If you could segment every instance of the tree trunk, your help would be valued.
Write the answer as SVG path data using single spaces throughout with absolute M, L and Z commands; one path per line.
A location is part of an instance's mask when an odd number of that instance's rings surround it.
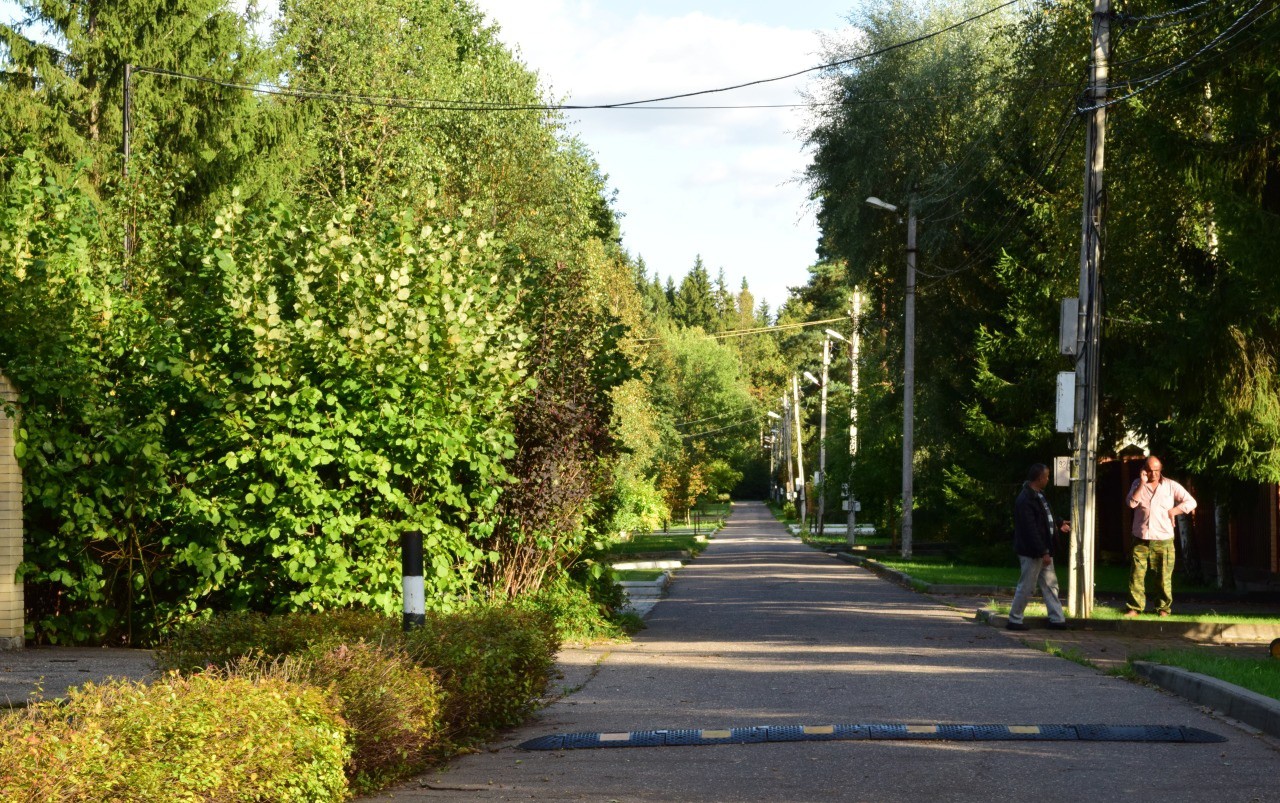
M 1229 524 L 1228 507 L 1221 498 L 1223 492 L 1219 491 L 1215 496 L 1214 519 L 1216 562 L 1217 588 L 1224 590 L 1234 589 L 1234 581 L 1231 569 L 1229 534 Z

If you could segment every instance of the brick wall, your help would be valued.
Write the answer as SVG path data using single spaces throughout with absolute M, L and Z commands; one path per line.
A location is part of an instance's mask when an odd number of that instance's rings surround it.
M 22 483 L 19 467 L 13 451 L 14 443 L 14 421 L 0 409 L 0 649 L 22 648 L 24 635 L 24 601 L 22 584 L 15 583 L 15 573 L 23 557 Z M 17 392 L 4 376 L 0 374 L 0 399 L 17 402 Z

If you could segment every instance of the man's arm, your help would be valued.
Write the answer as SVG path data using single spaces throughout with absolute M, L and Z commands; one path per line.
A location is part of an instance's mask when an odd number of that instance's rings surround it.
M 1175 484 L 1173 490 L 1173 498 L 1176 506 L 1170 509 L 1170 515 L 1171 517 L 1192 512 L 1198 505 L 1195 499 L 1179 484 Z
M 1130 508 L 1144 507 L 1148 507 L 1152 494 L 1141 480 L 1135 480 L 1127 496 L 1127 503 Z

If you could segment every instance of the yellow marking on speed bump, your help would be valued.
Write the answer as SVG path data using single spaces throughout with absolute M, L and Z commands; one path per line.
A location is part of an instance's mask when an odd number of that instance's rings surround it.
M 907 733 L 918 734 L 924 734 L 937 733 L 937 725 L 906 725 L 905 727 Z
M 1015 726 L 1011 725 L 1006 727 L 1010 733 L 1019 734 L 1040 734 L 1041 730 L 1039 726 Z
M 629 741 L 632 735 L 629 733 L 601 733 L 598 738 L 600 742 L 612 742 Z
M 829 725 L 827 726 L 802 726 L 802 733 L 808 735 L 830 735 L 834 734 L 834 726 Z
M 732 734 L 730 730 L 700 730 L 700 737 L 704 739 L 723 739 L 730 738 Z

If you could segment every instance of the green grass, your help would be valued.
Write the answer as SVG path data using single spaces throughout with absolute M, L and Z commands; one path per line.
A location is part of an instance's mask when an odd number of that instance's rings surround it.
M 1017 584 L 1019 573 L 1018 566 L 999 567 L 991 566 L 978 566 L 955 563 L 944 558 L 922 557 L 906 561 L 899 559 L 889 559 L 877 560 L 884 566 L 909 575 L 913 578 L 927 584 L 1000 586 L 1011 587 Z
M 664 552 L 686 550 L 695 555 L 701 552 L 706 547 L 706 543 L 698 541 L 694 535 L 690 534 L 655 534 L 634 536 L 631 540 L 616 542 L 610 546 L 608 551 L 611 556 L 623 556 L 651 552 Z
M 661 578 L 664 573 L 663 569 L 631 569 L 627 570 L 615 570 L 615 575 L 619 581 L 655 581 Z
M 1132 659 L 1179 667 L 1220 679 L 1263 695 L 1280 700 L 1280 661 L 1268 657 L 1260 658 L 1234 657 L 1194 650 L 1155 650 Z
M 885 565 L 929 584 L 1016 586 L 1020 572 L 1015 556 L 1011 554 L 1009 564 L 998 566 L 984 566 L 960 563 L 941 556 L 914 556 L 911 561 L 889 558 L 879 561 Z M 1095 593 L 1122 595 L 1128 592 L 1129 568 L 1125 566 L 1103 565 L 1095 567 Z M 1208 590 L 1206 586 L 1189 582 L 1175 574 L 1174 583 L 1174 594 Z M 1061 593 L 1066 594 L 1067 584 L 1066 568 L 1055 563 Z M 1154 589 L 1154 578 L 1149 576 L 1148 590 Z M 868 543 L 870 539 L 859 539 L 863 543 Z
M 1160 618 L 1161 622 L 1201 623 L 1214 624 L 1229 624 L 1238 623 L 1280 625 L 1280 616 L 1272 614 L 1239 613 L 1241 614 L 1209 612 L 1192 614 L 1174 614 L 1168 617 Z M 1122 618 L 1124 612 L 1122 608 L 1112 607 L 1108 605 L 1095 605 L 1092 618 L 1100 620 L 1114 620 Z M 1042 602 L 1030 602 L 1026 609 L 1026 615 L 1035 616 L 1046 616 L 1047 612 Z M 1006 615 L 1009 609 L 1009 602 L 992 600 L 986 607 L 997 614 Z M 1156 616 L 1152 614 L 1142 615 L 1142 620 L 1155 620 Z
M 845 533 L 824 533 L 821 537 L 814 533 L 801 532 L 799 536 L 804 543 L 820 548 L 828 546 L 847 546 L 848 542 Z M 856 540 L 857 545 L 864 546 L 888 546 L 892 539 L 888 536 L 873 536 L 857 535 Z
M 1084 654 L 1073 648 L 1064 648 L 1047 641 L 1042 648 L 1036 646 L 1051 655 L 1065 659 L 1086 667 L 1093 668 L 1097 668 Z

